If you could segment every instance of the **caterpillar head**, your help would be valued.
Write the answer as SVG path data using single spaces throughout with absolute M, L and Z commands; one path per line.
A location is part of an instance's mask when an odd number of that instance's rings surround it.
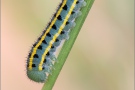
M 36 82 L 40 82 L 43 83 L 46 79 L 46 75 L 44 71 L 42 70 L 43 71 L 33 70 L 27 70 L 27 74 L 28 78 Z

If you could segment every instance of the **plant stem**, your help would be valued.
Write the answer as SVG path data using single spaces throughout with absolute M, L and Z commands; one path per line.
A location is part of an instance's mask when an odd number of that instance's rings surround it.
M 91 8 L 94 1 L 95 0 L 85 0 L 86 4 L 86 6 L 81 9 L 82 15 L 77 18 L 76 17 L 75 23 L 76 21 L 76 26 L 72 29 L 71 30 L 69 34 L 70 38 L 66 41 L 65 42 L 59 54 L 57 60 L 58 60 L 58 64 L 57 61 L 54 65 L 54 68 L 56 69 L 52 69 L 52 75 L 49 75 L 47 81 L 45 82 L 43 87 L 42 90 L 52 90 L 52 89 L 57 78 L 67 58 L 69 53 L 70 52 L 73 45 L 76 39 L 83 24 L 87 16 L 90 9 Z

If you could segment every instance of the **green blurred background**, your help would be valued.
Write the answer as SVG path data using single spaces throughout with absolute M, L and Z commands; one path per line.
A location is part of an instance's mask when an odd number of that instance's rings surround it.
M 86 19 L 84 24 L 74 45 L 62 70 L 52 90 L 134 90 L 134 0 L 96 0 L 93 5 Z M 1 78 L 2 90 L 41 90 L 43 84 L 36 83 L 29 80 L 26 75 L 26 59 L 29 51 L 32 45 L 37 38 L 50 20 L 57 7 L 61 0 L 1 0 L 1 38 L 2 44 L 1 48 L 2 52 L 1 59 Z

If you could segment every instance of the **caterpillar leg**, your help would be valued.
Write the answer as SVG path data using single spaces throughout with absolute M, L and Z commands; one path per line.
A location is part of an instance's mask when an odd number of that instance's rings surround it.
M 76 23 L 73 21 L 69 21 L 68 23 L 63 30 L 64 31 L 68 31 L 72 28 L 75 27 Z
M 69 35 L 67 34 L 70 32 L 66 31 L 63 30 L 61 34 L 60 34 L 58 38 L 61 40 L 65 39 L 69 39 Z
M 82 14 L 82 12 L 78 10 L 77 11 L 73 11 L 73 15 L 72 13 L 69 19 L 69 21 L 72 21 L 73 20 Z
M 56 51 L 56 47 L 53 45 L 52 44 L 50 51 L 51 52 L 55 52 Z
M 74 11 L 80 10 L 80 8 L 86 6 L 86 2 L 83 0 L 78 0 L 78 1 L 74 9 Z
M 60 45 L 61 41 L 62 40 L 57 38 L 53 44 L 56 48 L 57 47 Z
M 57 62 L 57 59 L 55 55 L 53 53 L 50 58 L 52 61 Z

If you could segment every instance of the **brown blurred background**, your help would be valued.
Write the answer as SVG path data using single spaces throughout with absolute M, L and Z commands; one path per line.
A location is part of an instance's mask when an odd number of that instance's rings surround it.
M 95 1 L 77 39 L 73 47 L 63 68 L 54 86 L 53 90 L 134 90 L 134 0 L 95 0 Z M 48 23 L 56 9 L 57 5 L 59 4 L 61 0 L 1 0 L 1 35 L 2 39 L 1 40 L 2 44 L 1 47 L 2 52 L 1 59 L 1 82 L 2 90 L 41 90 L 43 84 L 36 83 L 29 80 L 26 75 L 26 67 L 25 69 L 26 62 L 26 58 L 31 47 L 34 42 Z

